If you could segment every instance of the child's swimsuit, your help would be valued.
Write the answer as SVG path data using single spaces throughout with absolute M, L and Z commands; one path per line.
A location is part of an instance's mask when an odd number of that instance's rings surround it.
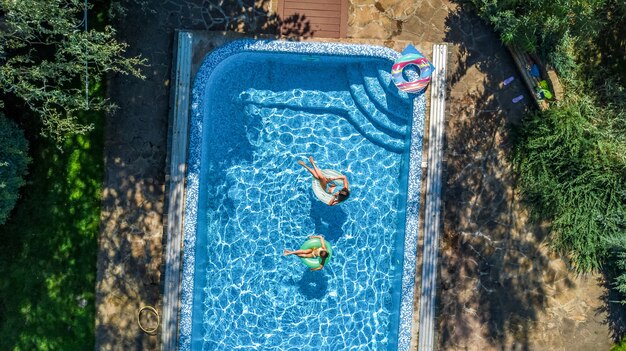
M 314 257 L 320 257 L 320 251 L 322 250 L 324 250 L 320 247 L 316 248 L 313 248 L 311 252 Z
M 325 191 L 330 194 L 334 194 L 340 187 L 338 184 L 333 181 L 331 181 L 326 184 L 326 188 Z M 334 189 L 335 191 L 331 193 L 329 189 L 330 189 L 332 184 L 333 185 L 336 187 Z

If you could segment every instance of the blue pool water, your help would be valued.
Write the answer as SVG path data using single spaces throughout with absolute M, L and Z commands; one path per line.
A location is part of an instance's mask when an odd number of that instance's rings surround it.
M 203 116 L 194 263 L 191 350 L 397 350 L 400 317 L 409 153 L 413 100 L 404 94 L 394 94 L 386 83 L 384 72 L 389 72 L 392 61 L 378 58 L 248 52 L 232 55 L 220 62 L 205 82 L 208 92 L 200 96 Z M 319 166 L 343 172 L 350 181 L 351 198 L 339 206 L 328 207 L 312 195 L 310 174 L 296 163 L 312 154 Z M 334 247 L 333 259 L 320 271 L 311 272 L 295 256 L 282 256 L 283 249 L 296 249 L 311 235 L 322 234 Z

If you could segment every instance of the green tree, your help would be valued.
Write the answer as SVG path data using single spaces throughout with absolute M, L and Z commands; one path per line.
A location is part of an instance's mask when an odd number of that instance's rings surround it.
M 609 273 L 615 276 L 613 283 L 615 290 L 621 293 L 622 296 L 626 296 L 626 236 L 621 236 L 608 239 L 607 244 L 609 251 L 610 262 L 606 267 L 609 271 Z M 622 300 L 621 303 L 626 305 L 626 301 Z M 626 349 L 626 343 L 622 346 Z
M 86 97 L 85 90 L 86 79 L 99 82 L 103 74 L 109 72 L 117 72 L 142 77 L 138 67 L 144 64 L 144 60 L 138 57 L 124 57 L 127 45 L 116 40 L 114 29 L 107 26 L 101 31 L 93 29 L 84 32 L 84 0 L 0 0 L 0 91 L 6 94 L 12 94 L 20 99 L 43 120 L 43 134 L 54 139 L 59 145 L 71 135 L 85 133 L 92 128 L 90 124 L 79 119 L 79 112 L 87 110 L 107 111 L 113 107 L 112 103 L 100 97 Z
M 596 33 L 603 22 L 603 17 L 598 14 L 604 11 L 607 0 L 546 1 L 540 0 L 469 0 L 477 9 L 479 14 L 494 25 L 495 29 L 500 32 L 502 41 L 506 44 L 515 44 L 528 51 L 534 52 L 538 49 L 552 49 L 557 47 L 559 42 L 569 35 L 577 37 L 584 36 L 589 37 L 588 33 Z
M 27 166 L 30 161 L 28 154 L 28 144 L 23 133 L 14 122 L 9 120 L 0 112 L 0 225 L 4 224 L 17 201 L 20 187 L 24 185 L 24 177 L 27 171 Z

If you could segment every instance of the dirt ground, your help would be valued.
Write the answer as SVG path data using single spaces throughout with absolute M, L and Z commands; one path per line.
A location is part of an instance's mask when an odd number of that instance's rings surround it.
M 613 339 L 624 335 L 623 308 L 615 303 L 601 274 L 578 276 L 567 267 L 567 262 L 548 250 L 546 243 L 547 228 L 529 221 L 527 209 L 521 201 L 510 161 L 513 129 L 522 122 L 523 115 L 534 107 L 508 52 L 501 44 L 497 34 L 460 1 L 436 0 L 382 0 L 378 1 L 352 1 L 349 34 L 355 37 L 375 37 L 391 41 L 399 39 L 421 42 L 445 42 L 450 44 L 450 59 L 448 73 L 448 105 L 444 159 L 444 218 L 440 262 L 438 296 L 438 345 L 440 350 L 575 350 L 586 351 L 609 350 Z M 502 81 L 512 76 L 514 81 L 505 86 Z M 511 100 L 521 94 L 524 98 L 516 104 Z
M 567 263 L 547 250 L 545 228 L 528 222 L 528 214 L 515 190 L 515 180 L 509 160 L 511 144 L 511 125 L 522 123 L 521 116 L 530 106 L 530 97 L 521 83 L 511 58 L 495 34 L 470 11 L 449 0 L 351 0 L 348 37 L 377 39 L 385 43 L 401 40 L 420 42 L 446 42 L 450 44 L 449 87 L 445 156 L 444 235 L 441 251 L 438 302 L 438 341 L 440 350 L 609 350 L 613 336 L 624 332 L 614 320 L 608 293 L 600 275 L 577 276 L 568 271 Z M 148 335 L 137 328 L 136 314 L 141 306 L 150 305 L 161 309 L 163 228 L 169 87 L 174 29 L 237 30 L 252 33 L 280 25 L 281 19 L 267 13 L 271 0 L 228 0 L 126 0 L 121 2 L 130 8 L 127 15 L 116 21 L 119 37 L 131 44 L 130 53 L 147 57 L 151 65 L 144 70 L 147 78 L 143 81 L 122 76 L 111 76 L 109 95 L 121 108 L 108 119 L 106 129 L 106 171 L 98 268 L 96 350 L 156 350 L 160 348 L 160 335 Z M 514 82 L 504 87 L 501 82 L 509 76 L 515 76 Z M 525 97 L 516 105 L 510 101 L 519 94 Z
M 514 126 L 521 124 L 523 113 L 533 107 L 508 52 L 499 44 L 496 35 L 470 12 L 459 7 L 448 13 L 446 21 L 450 26 L 444 40 L 454 45 L 457 50 L 452 59 L 449 108 L 446 131 L 444 217 L 441 255 L 438 317 L 440 350 L 608 350 L 612 344 L 611 338 L 615 333 L 606 309 L 607 291 L 601 275 L 577 276 L 568 269 L 567 262 L 549 250 L 546 243 L 547 227 L 529 222 L 529 213 L 516 189 L 516 181 L 510 160 Z M 524 95 L 523 103 L 513 104 L 512 97 Z M 514 82 L 506 86 L 501 82 L 509 76 L 515 77 Z

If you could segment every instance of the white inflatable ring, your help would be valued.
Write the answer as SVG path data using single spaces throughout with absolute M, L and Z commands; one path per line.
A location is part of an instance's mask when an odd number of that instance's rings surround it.
M 321 187 L 320 181 L 313 177 L 312 184 L 312 188 L 313 192 L 318 199 L 326 204 L 328 204 L 334 196 Z M 327 178 L 333 178 L 342 177 L 343 175 L 336 171 L 328 169 L 323 169 L 322 174 Z M 340 191 L 344 184 L 342 180 L 333 180 L 338 186 L 336 191 Z

